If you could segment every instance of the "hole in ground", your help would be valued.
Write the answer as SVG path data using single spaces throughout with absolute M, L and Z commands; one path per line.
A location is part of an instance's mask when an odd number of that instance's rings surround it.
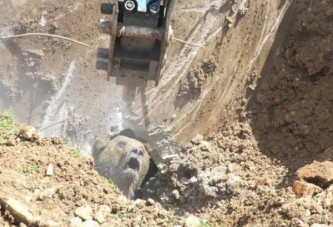
M 155 162 L 151 156 L 149 158 L 149 165 L 147 173 L 141 183 L 139 187 L 135 190 L 133 199 L 141 198 L 145 197 L 143 195 L 143 191 L 142 189 L 151 178 L 157 176 L 158 168 Z M 149 155 L 152 151 L 150 150 L 153 149 L 147 142 L 145 139 L 143 139 L 136 135 L 136 133 L 131 129 L 124 129 L 110 138 L 111 139 L 112 139 L 120 135 L 123 136 L 124 136 L 137 140 L 144 144 Z M 149 190 L 153 191 L 155 189 L 150 188 Z

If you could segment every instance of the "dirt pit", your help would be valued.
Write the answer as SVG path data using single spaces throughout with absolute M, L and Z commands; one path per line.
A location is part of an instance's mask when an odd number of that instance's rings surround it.
M 116 86 L 112 82 L 106 82 L 106 74 L 95 69 L 96 48 L 109 40 L 98 33 L 97 22 L 102 16 L 98 13 L 100 1 L 77 1 L 70 3 L 61 0 L 45 1 L 12 1 L 0 2 L 2 10 L 0 17 L 0 95 L 0 109 L 10 113 L 20 121 L 37 128 L 42 135 L 27 135 L 27 129 L 14 125 L 5 117 L 1 117 L 0 175 L 1 225 L 74 226 L 93 224 L 97 226 L 301 226 L 333 226 L 333 179 L 320 176 L 299 179 L 296 170 L 307 164 L 333 160 L 332 139 L 332 120 L 333 26 L 333 4 L 329 1 L 304 1 L 292 0 L 270 1 L 194 1 L 190 3 L 177 1 L 171 16 L 175 37 L 206 46 L 201 48 L 173 42 L 170 46 L 162 80 L 158 87 L 137 88 Z M 116 133 L 125 128 L 131 128 L 140 137 L 148 142 L 154 150 L 152 157 L 158 167 L 157 174 L 148 180 L 140 191 L 140 198 L 134 201 L 126 200 L 113 185 L 93 171 L 93 162 L 89 155 L 91 146 L 96 139 Z M 37 36 L 3 39 L 7 36 L 30 32 L 40 32 L 66 36 L 89 44 L 89 48 L 61 40 Z M 54 170 L 51 175 L 45 174 L 50 167 Z M 18 209 L 26 215 L 18 215 Z M 62 136 L 66 143 L 57 138 Z M 319 165 L 310 168 L 323 168 Z

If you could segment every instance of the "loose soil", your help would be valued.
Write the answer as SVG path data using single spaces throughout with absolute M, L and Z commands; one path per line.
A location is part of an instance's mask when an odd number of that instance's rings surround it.
M 333 190 L 332 181 L 310 196 L 297 197 L 292 189 L 297 169 L 314 161 L 333 161 L 333 94 L 333 5 L 331 1 L 290 0 L 272 1 L 191 1 L 177 1 L 171 18 L 175 36 L 207 47 L 199 48 L 172 42 L 168 51 L 168 56 L 160 86 L 147 88 L 120 87 L 106 81 L 106 74 L 95 70 L 96 48 L 107 43 L 108 38 L 99 34 L 96 23 L 102 17 L 99 13 L 99 1 L 76 1 L 71 3 L 61 0 L 44 1 L 1 1 L 0 30 L 1 37 L 29 32 L 44 32 L 66 36 L 90 44 L 89 48 L 57 39 L 34 36 L 0 41 L 0 110 L 12 113 L 20 121 L 35 127 L 45 136 L 63 136 L 66 143 L 57 137 L 46 138 L 36 135 L 27 139 L 19 130 L 27 126 L 17 125 L 17 130 L 1 136 L 0 147 L 0 198 L 13 198 L 26 205 L 33 215 L 39 218 L 39 225 L 50 226 L 55 222 L 60 226 L 68 226 L 78 207 L 89 204 L 94 215 L 102 204 L 111 207 L 103 226 L 181 226 L 188 222 L 190 213 L 198 217 L 199 226 L 311 226 L 317 224 L 333 225 Z M 152 155 L 158 167 L 158 174 L 149 180 L 139 192 L 141 200 L 129 201 L 106 179 L 99 176 L 93 169 L 93 159 L 79 155 L 78 148 L 85 154 L 89 154 L 91 144 L 97 139 L 129 126 L 157 151 Z M 5 226 L 20 225 L 19 220 L 15 220 L 2 203 L 1 208 L 0 224 Z M 45 172 L 50 163 L 54 169 L 53 176 L 46 176 Z

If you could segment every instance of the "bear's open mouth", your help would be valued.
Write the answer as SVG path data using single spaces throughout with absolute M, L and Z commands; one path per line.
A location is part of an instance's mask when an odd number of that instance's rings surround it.
M 138 171 L 140 167 L 140 165 L 139 161 L 135 158 L 132 157 L 132 159 L 131 157 L 128 163 L 128 168 L 133 170 Z

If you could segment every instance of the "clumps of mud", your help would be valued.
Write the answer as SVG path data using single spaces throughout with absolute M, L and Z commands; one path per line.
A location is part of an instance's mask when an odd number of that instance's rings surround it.
M 191 143 L 184 147 L 178 156 L 158 165 L 159 169 L 157 176 L 149 181 L 145 187 L 147 193 L 146 196 L 155 196 L 156 200 L 173 207 L 177 203 L 177 209 L 184 211 L 194 211 L 199 210 L 205 206 L 214 204 L 220 201 L 228 200 L 233 196 L 237 196 L 238 190 L 245 182 L 239 174 L 240 164 L 230 158 L 246 151 L 244 150 L 252 151 L 252 147 L 247 145 L 252 144 L 251 138 L 243 136 L 244 131 L 249 130 L 249 126 L 243 123 L 225 130 L 225 138 L 221 133 L 219 136 L 211 137 L 207 140 L 204 140 L 203 136 L 199 135 L 192 139 Z M 152 193 L 148 194 L 151 188 L 156 190 Z
M 284 47 L 280 49 L 280 57 L 274 60 L 273 66 L 267 71 L 263 73 L 263 78 L 256 90 L 255 102 L 251 109 L 255 114 L 253 118 L 253 128 L 261 150 L 272 157 L 282 160 L 287 160 L 293 169 L 297 169 L 300 165 L 310 162 L 315 159 L 320 160 L 331 160 L 332 156 L 333 136 L 333 124 L 331 117 L 333 108 L 332 95 L 333 79 L 332 75 L 333 71 L 333 35 L 332 6 L 328 1 L 296 3 L 295 17 L 291 31 L 286 40 Z
M 198 64 L 191 70 L 188 73 L 184 79 L 180 81 L 180 87 L 177 96 L 180 97 L 188 97 L 192 99 L 198 98 L 208 77 L 212 77 L 217 67 L 218 62 L 216 58 L 212 57 L 205 60 Z
M 80 151 L 68 146 L 59 138 L 43 138 L 39 136 L 36 130 L 31 127 L 17 125 L 17 130 L 9 135 L 6 139 L 0 140 L 0 182 L 1 186 L 0 197 L 0 226 L 6 226 L 10 225 L 47 226 L 53 225 L 60 226 L 82 226 L 90 224 L 97 226 L 110 226 L 117 225 L 134 226 L 139 224 L 148 226 L 158 223 L 165 226 L 176 225 L 185 221 L 165 210 L 162 206 L 151 199 L 147 201 L 141 200 L 131 201 L 122 196 L 120 192 L 112 182 L 100 176 L 93 168 L 93 159 L 81 156 Z M 52 165 L 52 171 L 49 170 Z

